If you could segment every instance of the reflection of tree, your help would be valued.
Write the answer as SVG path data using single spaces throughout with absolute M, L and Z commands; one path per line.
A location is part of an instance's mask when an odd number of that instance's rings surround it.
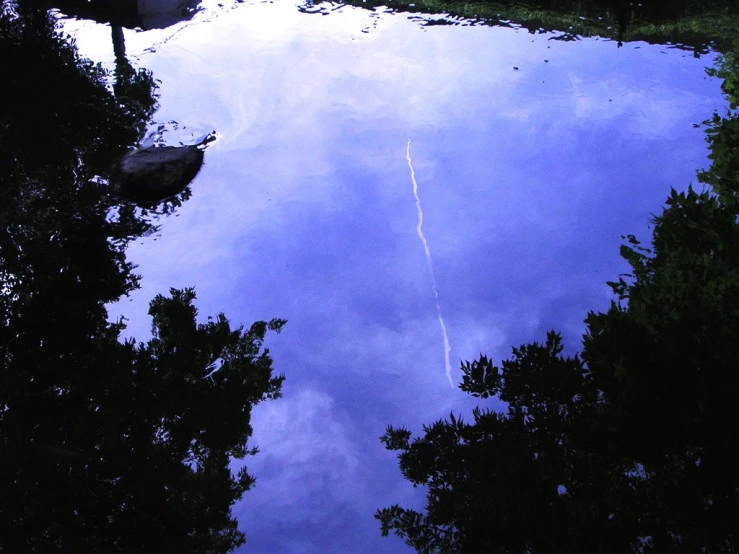
M 611 38 L 620 42 L 641 41 L 656 44 L 676 44 L 693 49 L 698 53 L 705 52 L 709 44 L 714 43 L 721 50 L 729 47 L 739 31 L 736 2 L 726 0 L 697 1 L 693 0 L 655 0 L 640 2 L 625 0 L 528 0 L 524 2 L 513 0 L 486 0 L 475 2 L 459 0 L 343 0 L 343 3 L 366 9 L 386 6 L 397 11 L 428 14 L 449 14 L 453 19 L 432 22 L 455 24 L 458 17 L 494 26 L 522 27 L 533 33 L 554 32 L 559 40 L 574 40 L 578 37 L 597 36 Z M 306 6 L 320 5 L 324 0 L 306 0 Z
M 17 165 L 22 168 L 45 167 L 55 174 L 59 162 L 76 158 L 69 153 L 74 149 L 85 162 L 85 167 L 90 173 L 104 174 L 121 151 L 138 138 L 155 107 L 154 85 L 149 72 L 140 71 L 130 76 L 131 82 L 140 93 L 119 98 L 113 97 L 103 84 L 107 74 L 100 66 L 79 58 L 74 49 L 65 46 L 65 40 L 59 35 L 52 35 L 52 25 L 44 12 L 23 8 L 22 4 L 14 10 L 17 16 L 12 16 L 8 4 L 4 4 L 3 29 L 3 47 L 8 54 L 1 62 L 3 66 L 4 134 L 11 128 L 15 132 L 2 152 L 8 155 L 7 148 L 24 154 Z M 51 95 L 51 86 L 58 86 Z M 43 137 L 45 144 L 37 143 Z
M 254 481 L 244 470 L 232 477 L 228 461 L 255 452 L 246 447 L 251 409 L 256 403 L 279 395 L 282 377 L 273 377 L 271 358 L 261 344 L 268 330 L 279 331 L 284 321 L 257 322 L 247 330 L 232 329 L 223 314 L 198 326 L 192 290 L 176 291 L 152 300 L 153 338 L 145 343 L 119 340 L 124 325 L 108 323 L 105 305 L 136 289 L 139 280 L 125 257 L 125 245 L 149 227 L 132 206 L 115 204 L 94 177 L 105 177 L 126 148 L 140 139 L 156 104 L 151 74 L 128 67 L 125 79 L 117 78 L 115 96 L 106 86 L 109 76 L 102 68 L 80 58 L 72 44 L 54 31 L 54 23 L 43 11 L 3 3 L 0 24 L 0 212 L 0 552 L 226 552 L 244 541 L 229 508 Z
M 733 50 L 720 57 L 716 68 L 709 70 L 709 74 L 722 78 L 724 82 L 722 87 L 729 100 L 729 108 L 723 116 L 717 113 L 710 120 L 706 121 L 709 147 L 711 151 L 710 158 L 712 162 L 710 169 L 699 174 L 699 179 L 713 188 L 722 198 L 725 203 L 733 199 L 739 203 L 739 47 L 738 41 Z
M 148 30 L 157 28 L 161 29 L 189 19 L 197 12 L 200 0 L 51 0 L 20 0 L 36 7 L 44 9 L 57 9 L 70 16 L 93 20 L 100 23 L 129 28 L 140 28 Z
M 377 512 L 384 535 L 392 530 L 420 552 L 503 552 L 507 553 L 600 552 L 739 552 L 739 475 L 735 472 L 739 451 L 739 417 L 735 408 L 735 384 L 739 354 L 739 246 L 736 109 L 739 76 L 736 54 L 723 56 L 715 73 L 724 78 L 724 89 L 733 105 L 727 117 L 718 116 L 709 123 L 712 166 L 700 179 L 713 187 L 711 191 L 671 192 L 661 216 L 655 218 L 651 249 L 645 249 L 630 235 L 620 250 L 632 272 L 609 284 L 619 299 L 606 313 L 589 313 L 580 356 L 564 358 L 559 334 L 550 333 L 543 344 L 532 343 L 513 350 L 513 357 L 497 366 L 485 356 L 464 365 L 461 389 L 481 399 L 496 396 L 508 404 L 507 411 L 475 410 L 469 423 L 455 416 L 426 427 L 422 436 L 412 439 L 409 430 L 390 428 L 382 439 L 387 448 L 399 451 L 400 471 L 414 484 L 428 487 L 425 512 L 393 506 Z
M 2 122 L 0 126 L 0 151 L 2 172 L 0 176 L 0 216 L 7 224 L 2 230 L 5 247 L 12 245 L 20 257 L 15 271 L 26 271 L 33 263 L 47 264 L 52 257 L 28 257 L 34 251 L 20 246 L 23 240 L 30 240 L 35 232 L 40 243 L 34 248 L 49 248 L 55 244 L 66 247 L 84 241 L 98 240 L 103 251 L 108 249 L 106 236 L 112 240 L 117 265 L 121 265 L 126 238 L 143 231 L 147 225 L 134 217 L 132 208 L 122 207 L 118 221 L 109 221 L 106 215 L 111 202 L 94 180 L 97 175 L 104 176 L 128 146 L 139 139 L 155 106 L 153 81 L 149 73 L 140 71 L 131 77 L 136 94 L 115 98 L 105 86 L 106 72 L 100 67 L 80 58 L 61 36 L 54 32 L 54 24 L 44 12 L 17 7 L 13 10 L 4 3 L 0 32 L 2 55 L 0 61 L 4 84 L 2 88 Z M 113 291 L 111 299 L 126 291 L 124 287 Z M 131 280 L 130 273 L 120 271 L 124 281 Z

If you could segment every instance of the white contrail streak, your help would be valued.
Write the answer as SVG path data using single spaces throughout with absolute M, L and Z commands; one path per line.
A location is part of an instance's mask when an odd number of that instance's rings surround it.
M 410 138 L 407 144 L 406 159 L 410 170 L 411 178 L 418 216 L 416 230 L 424 248 L 425 254 L 430 276 L 432 281 L 432 290 L 434 295 L 438 318 L 442 334 L 444 351 L 446 377 L 453 388 L 454 384 L 451 373 L 451 367 L 449 354 L 451 350 L 445 325 L 438 300 L 438 295 L 437 284 L 433 267 L 431 253 L 422 229 L 423 225 L 423 213 L 420 200 L 418 193 L 418 186 L 410 155 Z

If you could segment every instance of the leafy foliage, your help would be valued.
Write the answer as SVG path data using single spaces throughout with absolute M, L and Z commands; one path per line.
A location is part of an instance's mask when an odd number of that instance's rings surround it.
M 709 157 L 712 161 L 711 167 L 705 171 L 699 172 L 698 176 L 700 181 L 711 186 L 713 190 L 725 204 L 739 202 L 739 157 L 736 152 L 739 141 L 739 40 L 732 50 L 718 58 L 716 67 L 707 69 L 707 73 L 711 76 L 722 78 L 723 82 L 722 88 L 729 102 L 729 106 L 723 116 L 716 113 L 708 120 L 703 123 L 707 126 L 707 139 L 711 152 Z
M 384 5 L 395 11 L 439 15 L 439 20 L 418 19 L 423 25 L 460 24 L 459 18 L 464 18 L 468 23 L 527 29 L 531 34 L 552 33 L 551 39 L 566 41 L 578 40 L 582 37 L 601 37 L 617 41 L 619 46 L 626 42 L 642 41 L 652 44 L 665 44 L 694 51 L 695 56 L 708 53 L 712 47 L 724 52 L 730 48 L 737 35 L 737 5 L 735 0 L 651 0 L 639 2 L 628 0 L 528 0 L 524 2 L 509 0 L 343 0 L 346 4 L 365 9 L 374 9 Z M 324 0 L 306 0 L 304 9 L 322 4 Z

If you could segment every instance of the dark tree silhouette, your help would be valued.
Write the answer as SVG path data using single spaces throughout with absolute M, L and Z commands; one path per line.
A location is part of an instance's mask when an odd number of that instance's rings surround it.
M 131 144 L 140 139 L 157 102 L 152 74 L 130 68 L 114 82 L 108 71 L 79 57 L 73 43 L 55 30 L 54 22 L 45 12 L 5 2 L 0 13 L 0 194 L 0 552 L 227 552 L 245 541 L 229 508 L 255 481 L 244 469 L 232 476 L 229 460 L 256 453 L 248 444 L 252 406 L 279 395 L 283 377 L 273 375 L 271 358 L 262 343 L 268 330 L 279 331 L 285 321 L 257 322 L 247 329 L 233 328 L 223 314 L 198 324 L 193 289 L 175 290 L 150 302 L 153 337 L 146 342 L 122 341 L 123 322 L 109 322 L 105 305 L 136 289 L 139 279 L 124 254 L 127 243 L 151 227 L 134 207 L 114 202 L 99 182 Z
M 735 471 L 739 453 L 739 422 L 734 399 L 739 355 L 739 247 L 736 114 L 737 57 L 732 54 L 721 58 L 716 73 L 725 78 L 724 88 L 732 105 L 727 115 L 708 121 L 713 165 L 699 176 L 713 191 L 671 192 L 661 216 L 655 217 L 651 248 L 645 249 L 634 236 L 627 236 L 621 250 L 632 271 L 609 284 L 618 298 L 606 313 L 589 313 L 580 356 L 563 358 L 560 335 L 550 332 L 544 344 L 533 343 L 513 350 L 513 357 L 498 366 L 484 356 L 463 366 L 461 389 L 481 399 L 496 396 L 509 405 L 504 413 L 477 408 L 469 424 L 454 416 L 424 428 L 424 435 L 413 439 L 407 429 L 389 427 L 382 439 L 388 449 L 399 451 L 400 470 L 407 479 L 428 489 L 425 513 L 393 506 L 377 512 L 384 536 L 392 530 L 420 552 L 495 552 L 520 554 L 546 552 L 739 552 L 739 477 Z
M 2 341 L 3 376 L 0 425 L 2 440 L 0 508 L 0 550 L 11 552 L 29 551 L 130 552 L 227 552 L 245 541 L 229 509 L 254 482 L 245 469 L 233 477 L 229 468 L 230 457 L 241 458 L 257 451 L 248 447 L 251 408 L 263 400 L 278 397 L 283 377 L 273 377 L 270 355 L 261 345 L 267 330 L 279 331 L 284 321 L 256 322 L 249 330 L 233 329 L 223 315 L 197 326 L 193 290 L 172 290 L 170 297 L 158 296 L 151 304 L 154 338 L 145 344 L 118 341 L 120 327 L 89 316 L 88 326 L 78 317 L 75 327 L 59 328 L 54 320 L 42 327 L 31 323 L 4 329 Z

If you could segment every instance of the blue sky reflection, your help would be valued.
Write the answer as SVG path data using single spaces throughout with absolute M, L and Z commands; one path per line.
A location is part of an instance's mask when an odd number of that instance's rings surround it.
M 381 538 L 372 515 L 377 508 L 394 503 L 421 506 L 422 494 L 403 482 L 393 456 L 377 440 L 388 423 L 419 429 L 421 424 L 476 404 L 446 382 L 442 339 L 425 253 L 416 231 L 417 213 L 405 150 L 409 139 L 441 309 L 448 332 L 453 379 L 459 380 L 458 362 L 484 353 L 498 360 L 524 341 L 542 340 L 551 327 L 562 332 L 569 352 L 575 351 L 588 309 L 604 309 L 612 297 L 605 283 L 626 269 L 618 256 L 619 236 L 630 232 L 647 239 L 649 214 L 657 211 L 672 186 L 684 189 L 707 160 L 702 130 L 691 127 L 722 105 L 718 82 L 703 76 L 710 59 L 666 48 L 592 40 L 564 43 L 506 28 L 440 26 L 423 28 L 403 15 L 377 14 L 345 7 L 326 17 L 301 13 L 288 3 L 242 4 L 221 12 L 204 12 L 179 29 L 125 35 L 131 57 L 163 82 L 159 122 L 175 120 L 197 133 L 215 128 L 220 138 L 208 148 L 205 166 L 193 185 L 193 198 L 162 225 L 161 233 L 129 248 L 129 255 L 144 276 L 142 289 L 110 310 L 127 315 L 133 336 L 148 337 L 147 302 L 170 287 L 196 286 L 202 316 L 223 311 L 236 324 L 282 316 L 289 320 L 284 332 L 269 342 L 278 370 L 287 373 L 283 399 L 259 407 L 254 414 L 255 441 L 263 452 L 248 462 L 259 483 L 235 509 L 249 538 L 243 552 L 406 552 L 401 540 Z M 79 24 L 76 31 L 82 51 L 96 59 L 111 60 L 106 29 Z

